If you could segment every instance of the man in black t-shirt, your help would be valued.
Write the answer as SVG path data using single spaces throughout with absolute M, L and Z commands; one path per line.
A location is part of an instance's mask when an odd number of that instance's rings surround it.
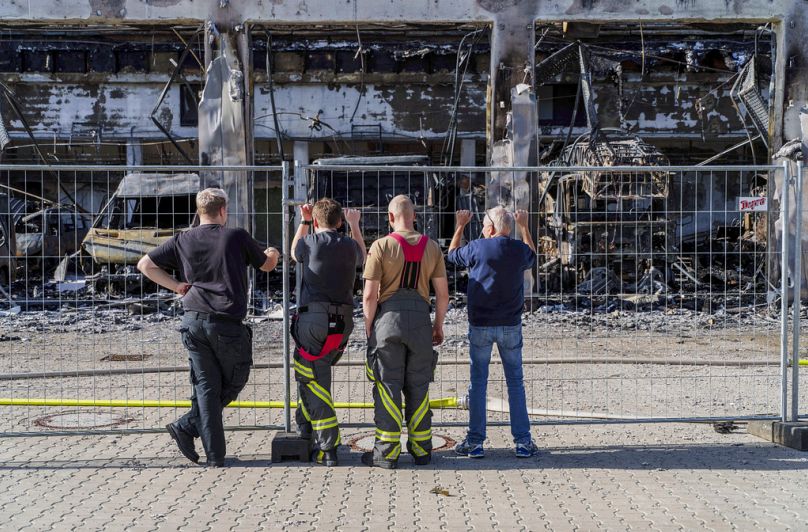
M 222 409 L 235 399 L 247 383 L 252 363 L 252 333 L 242 321 L 246 317 L 248 297 L 247 266 L 267 272 L 276 267 L 280 253 L 274 248 L 263 249 L 245 230 L 225 228 L 227 217 L 227 194 L 222 189 L 208 188 L 197 193 L 196 202 L 200 225 L 187 231 L 179 233 L 143 257 L 136 266 L 144 275 L 156 283 L 181 295 L 185 313 L 181 325 L 182 340 L 189 353 L 190 370 L 193 387 L 191 411 L 166 427 L 183 455 L 196 464 L 200 459 L 195 449 L 194 438 L 201 438 L 209 467 L 223 467 L 226 451 L 222 417 Z M 179 281 L 167 272 L 176 271 L 184 281 Z
M 364 263 L 366 249 L 359 225 L 360 211 L 347 208 L 344 213 L 351 232 L 350 238 L 337 232 L 342 223 L 343 209 L 334 199 L 324 198 L 311 205 L 302 205 L 301 210 L 302 221 L 292 243 L 292 256 L 301 266 L 301 285 L 298 297 L 298 312 L 294 319 L 291 331 L 296 343 L 294 358 L 295 379 L 298 383 L 299 399 L 296 420 L 300 435 L 311 439 L 311 457 L 314 462 L 330 466 L 337 465 L 337 448 L 341 440 L 331 392 L 331 368 L 341 357 L 353 328 L 353 290 L 358 266 Z M 310 225 L 314 226 L 314 234 L 308 234 Z

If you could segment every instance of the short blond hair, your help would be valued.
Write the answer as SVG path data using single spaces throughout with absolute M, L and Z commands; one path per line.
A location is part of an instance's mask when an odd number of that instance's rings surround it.
M 215 216 L 219 213 L 221 208 L 226 206 L 228 201 L 227 193 L 222 188 L 207 188 L 197 193 L 196 198 L 196 204 L 198 215 Z
M 314 204 L 312 213 L 321 228 L 335 229 L 339 226 L 342 219 L 342 208 L 340 203 L 333 199 L 329 198 L 322 198 Z

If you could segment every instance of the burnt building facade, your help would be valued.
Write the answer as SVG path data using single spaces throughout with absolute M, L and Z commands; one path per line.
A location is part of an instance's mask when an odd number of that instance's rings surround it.
M 784 143 L 803 136 L 799 121 L 805 101 L 805 8 L 798 0 L 753 0 L 731 2 L 663 0 L 441 0 L 425 3 L 406 2 L 279 0 L 235 3 L 224 0 L 103 0 L 23 3 L 13 0 L 0 5 L 0 164 L 277 165 L 283 160 L 305 162 L 348 156 L 416 156 L 435 165 L 553 165 L 586 142 L 598 143 L 601 133 L 636 140 L 671 164 L 767 164 Z M 68 184 L 46 172 L 8 171 L 2 172 L 6 185 L 95 214 L 100 211 L 124 174 L 76 171 Z M 278 173 L 230 177 L 243 185 L 235 196 L 242 209 L 265 213 L 261 219 L 243 219 L 263 240 L 277 240 Z M 760 184 L 753 175 L 731 192 L 721 179 L 666 184 L 665 195 L 719 210 Z M 543 187 L 528 182 L 526 199 L 536 212 Z M 217 175 L 201 173 L 202 183 L 217 183 Z M 665 231 L 688 232 L 682 225 Z

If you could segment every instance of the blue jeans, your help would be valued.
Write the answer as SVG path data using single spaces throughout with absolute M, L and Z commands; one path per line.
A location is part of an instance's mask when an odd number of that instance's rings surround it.
M 470 325 L 469 330 L 470 352 L 470 374 L 469 401 L 470 419 L 467 440 L 469 444 L 482 444 L 486 438 L 486 396 L 489 367 L 493 343 L 496 343 L 501 358 L 508 391 L 511 431 L 515 444 L 526 444 L 531 443 L 530 426 L 527 411 L 522 364 L 522 325 L 513 326 L 482 327 Z

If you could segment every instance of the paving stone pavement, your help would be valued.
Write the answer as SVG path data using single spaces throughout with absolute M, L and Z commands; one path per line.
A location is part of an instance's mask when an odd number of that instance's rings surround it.
M 808 524 L 808 454 L 773 446 L 742 432 L 725 435 L 715 433 L 710 425 L 546 426 L 534 431 L 542 451 L 538 459 L 515 459 L 506 428 L 492 428 L 483 461 L 457 457 L 449 450 L 438 452 L 430 467 L 414 467 L 410 457 L 403 454 L 399 471 L 369 469 L 360 463 L 359 453 L 343 447 L 340 467 L 329 468 L 297 463 L 272 464 L 268 458 L 272 432 L 228 432 L 229 468 L 208 470 L 181 459 L 167 434 L 8 438 L 0 440 L 0 529 L 5 530 L 374 530 L 696 530 L 805 529 Z M 464 434 L 460 428 L 435 431 L 458 440 Z M 345 429 L 345 441 L 361 431 Z

